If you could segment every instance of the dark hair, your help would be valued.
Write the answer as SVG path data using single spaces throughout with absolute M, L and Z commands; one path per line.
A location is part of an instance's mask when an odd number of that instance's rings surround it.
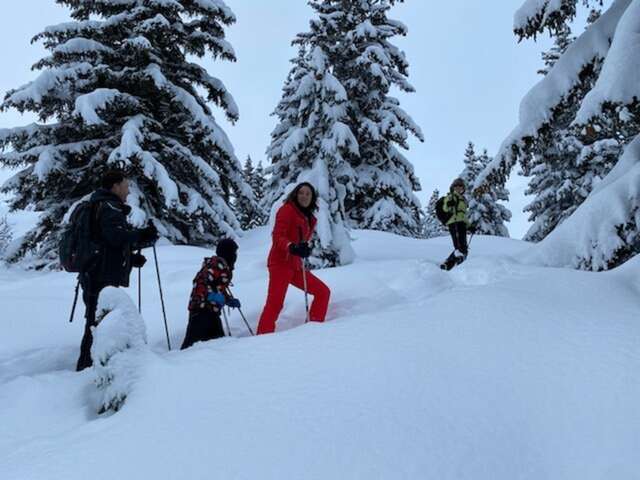
M 102 177 L 101 182 L 101 187 L 105 189 L 109 190 L 116 184 L 123 182 L 126 178 L 124 171 L 120 170 L 110 170 L 105 173 Z
M 313 185 L 308 182 L 302 182 L 296 186 L 288 196 L 285 201 L 294 203 L 297 207 L 304 211 L 305 210 L 311 213 L 318 209 L 317 198 L 317 193 Z M 299 190 L 304 187 L 309 187 L 312 193 L 312 199 L 310 204 L 308 208 L 304 209 L 298 202 L 297 197 Z
M 456 186 L 460 186 L 466 190 L 466 186 L 464 180 L 463 180 L 460 178 L 456 178 L 452 183 L 450 187 L 450 191 L 453 192 L 453 191 Z

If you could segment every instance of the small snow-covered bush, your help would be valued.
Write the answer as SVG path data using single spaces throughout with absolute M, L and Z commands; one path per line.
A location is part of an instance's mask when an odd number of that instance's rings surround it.
M 94 367 L 95 377 L 94 381 L 98 391 L 97 406 L 98 413 L 104 413 L 108 411 L 116 412 L 122 407 L 127 397 L 132 390 L 139 376 L 144 357 L 149 352 L 146 343 L 146 328 L 143 320 L 132 301 L 123 291 L 116 288 L 109 287 L 101 292 L 96 317 L 98 324 L 94 329 L 94 340 L 91 351 Z

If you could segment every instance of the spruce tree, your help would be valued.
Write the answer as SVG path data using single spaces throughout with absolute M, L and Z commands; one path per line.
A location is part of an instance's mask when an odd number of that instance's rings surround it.
M 254 223 L 257 226 L 263 226 L 267 224 L 268 220 L 268 211 L 264 206 L 266 183 L 265 170 L 261 159 L 254 169 L 252 177 L 249 183 L 252 189 L 258 207 L 258 214 Z
M 255 202 L 248 206 L 251 208 L 246 208 L 246 204 L 238 206 L 237 211 L 240 223 L 243 230 L 248 230 L 255 227 L 264 225 L 266 222 L 266 215 L 261 205 L 264 195 L 264 172 L 261 163 L 255 169 L 250 156 L 248 156 L 245 162 L 243 170 L 243 176 L 245 181 L 252 189 Z
M 421 129 L 401 107 L 398 99 L 390 96 L 392 86 L 407 93 L 416 91 L 408 80 L 409 64 L 404 53 L 391 42 L 394 36 L 406 36 L 408 28 L 399 22 L 388 18 L 388 13 L 394 4 L 403 1 L 354 0 L 350 1 L 326 1 L 321 3 L 342 6 L 336 26 L 344 32 L 336 49 L 335 74 L 346 90 L 349 103 L 349 125 L 358 142 L 360 154 L 352 165 L 357 175 L 353 195 L 349 197 L 346 206 L 352 227 L 381 230 L 409 236 L 420 236 L 421 205 L 415 193 L 422 188 L 412 166 L 400 149 L 408 150 L 408 139 L 410 134 L 424 141 Z
M 464 153 L 464 169 L 460 176 L 467 186 L 466 198 L 468 203 L 468 220 L 478 234 L 508 237 L 509 233 L 505 223 L 511 220 L 511 212 L 503 205 L 498 203 L 498 201 L 508 202 L 510 192 L 503 186 L 496 185 L 481 192 L 474 192 L 471 188 L 480 173 L 484 170 L 491 160 L 485 149 L 481 155 L 476 154 L 474 143 L 469 142 Z
M 439 190 L 435 189 L 431 196 L 425 209 L 424 216 L 423 237 L 427 239 L 436 237 L 445 236 L 449 234 L 448 230 L 447 230 L 437 217 L 436 212 L 436 204 L 440 196 Z
M 554 35 L 575 19 L 579 4 L 590 9 L 588 26 L 558 58 L 557 62 L 528 94 L 521 104 L 519 124 L 503 143 L 495 159 L 478 178 L 476 188 L 479 192 L 491 185 L 504 183 L 515 163 L 519 162 L 525 174 L 534 175 L 530 190 L 537 196 L 530 208 L 536 222 L 528 237 L 535 239 L 544 238 L 537 249 L 545 262 L 595 270 L 613 268 L 640 252 L 639 219 L 640 203 L 634 166 L 640 156 L 640 87 L 632 79 L 636 78 L 640 63 L 636 42 L 640 5 L 635 2 L 616 1 L 599 11 L 603 4 L 597 0 L 550 2 L 527 0 L 515 16 L 515 32 L 521 39 L 534 38 L 545 31 Z M 566 200 L 568 205 L 555 212 L 549 207 Z
M 512 214 L 505 205 L 497 202 L 509 202 L 509 192 L 504 185 L 496 185 L 478 195 L 469 192 L 469 221 L 475 228 L 475 233 L 479 234 L 496 236 L 509 237 L 509 233 L 505 223 L 511 220 Z M 470 185 L 473 185 L 479 173 L 486 168 L 493 158 L 488 156 L 486 149 L 482 154 L 476 157 L 477 166 L 475 170 L 476 172 Z
M 27 234 L 12 260 L 18 260 L 33 251 L 40 265 L 55 264 L 55 248 L 62 220 L 71 207 L 97 187 L 101 174 L 116 167 L 123 168 L 130 179 L 129 204 L 134 208 L 129 220 L 137 227 L 152 219 L 162 235 L 177 243 L 208 244 L 223 236 L 234 236 L 241 228 L 229 201 L 235 197 L 237 204 L 254 204 L 253 193 L 242 177 L 241 168 L 228 138 L 213 118 L 209 104 L 217 105 L 233 123 L 239 116 L 236 104 L 222 82 L 190 59 L 210 55 L 220 60 L 236 61 L 233 49 L 225 38 L 224 28 L 235 22 L 234 14 L 221 0 L 192 1 L 186 0 L 130 2 L 83 0 L 55 0 L 69 8 L 74 21 L 49 27 L 33 39 L 43 41 L 49 54 L 33 67 L 43 71 L 33 82 L 7 93 L 1 108 L 35 112 L 41 123 L 0 133 L 0 146 L 14 149 L 0 155 L 0 165 L 24 168 L 6 184 L 6 190 L 15 193 L 11 206 L 15 209 L 30 207 L 43 212 L 40 223 Z
M 293 65 L 283 89 L 283 94 L 275 112 L 279 122 L 272 134 L 272 141 L 266 153 L 272 162 L 267 172 L 271 175 L 266 187 L 265 203 L 279 209 L 282 200 L 299 182 L 308 181 L 316 188 L 319 198 L 318 222 L 313 252 L 310 262 L 313 267 L 333 266 L 348 263 L 354 258 L 345 218 L 344 203 L 352 188 L 354 175 L 349 161 L 350 157 L 358 154 L 357 141 L 345 122 L 347 115 L 347 99 L 345 90 L 332 73 L 325 47 L 326 40 L 322 35 L 309 36 L 299 43 L 299 55 L 292 61 Z

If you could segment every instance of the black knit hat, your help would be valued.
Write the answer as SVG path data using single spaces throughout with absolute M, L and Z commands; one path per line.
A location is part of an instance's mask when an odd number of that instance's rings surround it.
M 234 240 L 229 238 L 225 238 L 220 241 L 217 245 L 216 250 L 216 255 L 224 259 L 232 270 L 237 259 L 237 255 L 238 245 Z

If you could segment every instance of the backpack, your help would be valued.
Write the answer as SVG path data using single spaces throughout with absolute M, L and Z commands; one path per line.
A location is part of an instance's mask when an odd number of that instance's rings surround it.
M 446 227 L 448 222 L 451 218 L 453 216 L 453 212 L 446 212 L 444 209 L 444 204 L 446 200 L 446 195 L 437 200 L 435 207 L 436 216 L 441 223 Z
M 76 206 L 70 217 L 68 222 L 63 231 L 60 240 L 58 248 L 60 263 L 65 271 L 75 273 L 83 273 L 90 269 L 101 252 L 101 245 L 95 241 L 93 233 L 93 225 L 96 215 L 97 205 L 95 202 L 85 201 Z

